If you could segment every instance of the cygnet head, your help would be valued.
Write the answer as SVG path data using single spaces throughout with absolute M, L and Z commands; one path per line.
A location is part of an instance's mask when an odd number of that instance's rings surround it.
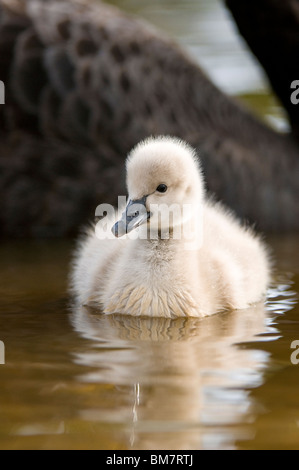
M 145 140 L 137 145 L 128 156 L 126 164 L 127 174 L 127 186 L 129 197 L 129 203 L 121 219 L 113 228 L 114 235 L 119 237 L 142 225 L 159 230 L 172 230 L 176 225 L 180 225 L 199 211 L 199 206 L 203 198 L 204 186 L 195 150 L 187 144 L 179 139 L 167 137 L 159 137 Z

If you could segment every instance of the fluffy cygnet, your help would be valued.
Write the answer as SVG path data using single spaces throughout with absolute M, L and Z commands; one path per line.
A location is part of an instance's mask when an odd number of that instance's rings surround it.
M 120 313 L 138 316 L 156 316 L 165 317 L 188 316 L 198 317 L 210 315 L 226 309 L 243 309 L 263 299 L 269 280 L 269 263 L 266 248 L 258 237 L 249 228 L 243 228 L 233 215 L 221 205 L 209 201 L 206 196 L 203 179 L 195 151 L 185 143 L 177 139 L 162 137 L 147 139 L 132 150 L 127 159 L 127 184 L 129 200 L 121 218 L 117 223 L 110 217 L 97 226 L 97 233 L 93 227 L 81 242 L 77 251 L 72 276 L 72 287 L 80 304 L 96 304 L 106 313 Z

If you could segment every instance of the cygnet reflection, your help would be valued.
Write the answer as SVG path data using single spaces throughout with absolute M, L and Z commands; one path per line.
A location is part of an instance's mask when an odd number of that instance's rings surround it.
M 126 397 L 124 405 L 117 407 L 114 402 L 106 411 L 96 409 L 80 411 L 82 419 L 121 424 L 127 436 L 128 448 L 139 449 L 188 449 L 233 448 L 236 438 L 246 437 L 245 423 L 254 419 L 255 405 L 251 398 L 249 390 L 260 385 L 263 380 L 263 371 L 268 361 L 268 354 L 263 351 L 241 346 L 248 342 L 257 341 L 256 335 L 265 334 L 267 313 L 262 303 L 249 309 L 231 312 L 204 318 L 180 318 L 176 319 L 135 317 L 123 315 L 104 315 L 89 307 L 75 307 L 72 314 L 72 322 L 76 331 L 90 342 L 90 348 L 76 352 L 75 362 L 88 367 L 88 371 L 77 378 L 80 382 L 108 384 L 117 388 L 121 396 Z

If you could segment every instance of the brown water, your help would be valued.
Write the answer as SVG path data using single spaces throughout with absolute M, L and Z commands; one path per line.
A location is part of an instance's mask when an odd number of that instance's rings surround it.
M 299 448 L 299 365 L 291 365 L 291 342 L 299 339 L 299 313 L 295 292 L 299 287 L 298 253 L 299 236 L 270 239 L 277 262 L 276 282 L 269 292 L 267 303 L 245 311 L 227 313 L 200 320 L 136 319 L 125 317 L 99 315 L 90 310 L 72 308 L 66 293 L 66 284 L 71 242 L 14 242 L 2 244 L 0 251 L 1 266 L 0 271 L 0 338 L 6 345 L 6 364 L 0 366 L 0 449 L 94 448 L 101 449 L 148 449 Z
M 0 247 L 0 338 L 6 345 L 6 364 L 0 366 L 0 449 L 96 448 L 101 449 L 255 449 L 262 448 L 299 449 L 299 366 L 291 363 L 291 343 L 299 338 L 299 311 L 296 299 L 299 288 L 299 236 L 270 238 L 277 266 L 273 288 L 269 290 L 267 303 L 245 311 L 228 313 L 200 320 L 141 320 L 124 317 L 96 315 L 93 311 L 72 308 L 66 290 L 72 244 L 66 241 L 19 242 L 3 243 Z M 230 93 L 240 96 L 256 111 L 280 127 L 285 123 L 281 111 L 267 90 L 265 82 L 243 45 L 238 43 L 224 9 L 215 0 L 154 0 L 150 3 L 144 0 L 122 0 L 115 3 L 150 20 L 178 39 L 194 56 L 221 87 Z

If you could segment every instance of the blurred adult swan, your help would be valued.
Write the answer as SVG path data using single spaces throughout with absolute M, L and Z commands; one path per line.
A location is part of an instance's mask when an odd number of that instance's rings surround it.
M 244 309 L 263 298 L 269 279 L 269 266 L 267 252 L 263 244 L 251 229 L 243 228 L 231 213 L 221 205 L 212 202 L 206 197 L 203 179 L 195 151 L 181 140 L 165 137 L 146 139 L 134 148 L 127 158 L 127 183 L 129 202 L 120 220 L 114 224 L 110 220 L 110 225 L 116 238 L 104 237 L 104 232 L 97 235 L 93 228 L 82 241 L 76 256 L 73 274 L 73 288 L 80 304 L 96 303 L 105 313 L 119 313 L 137 316 L 151 316 L 172 317 L 189 316 L 198 317 L 210 315 L 226 309 Z M 138 237 L 129 235 L 138 228 Z
M 0 0 L 0 78 L 5 84 L 5 106 L 0 104 L 0 197 L 1 201 L 0 236 L 59 236 L 76 234 L 79 226 L 88 220 L 100 202 L 114 203 L 125 190 L 122 172 L 124 156 L 140 141 L 152 135 L 176 135 L 199 150 L 208 189 L 238 214 L 264 231 L 299 230 L 298 179 L 299 165 L 297 132 L 282 134 L 271 129 L 236 101 L 219 90 L 194 61 L 178 45 L 147 23 L 129 16 L 99 0 Z M 299 76 L 295 68 L 298 54 L 296 36 L 299 29 L 292 0 L 282 2 L 229 0 L 236 10 L 242 10 L 242 23 L 252 39 L 259 44 L 264 62 L 267 49 L 274 81 L 294 127 L 299 108 L 290 102 L 291 82 Z M 276 27 L 284 18 L 287 24 L 281 29 Z M 277 10 L 277 20 L 271 23 L 272 14 Z M 290 16 L 295 23 L 291 29 L 287 20 Z M 249 14 L 252 8 L 259 10 L 261 14 Z M 290 14 L 280 13 L 280 10 L 290 10 Z

